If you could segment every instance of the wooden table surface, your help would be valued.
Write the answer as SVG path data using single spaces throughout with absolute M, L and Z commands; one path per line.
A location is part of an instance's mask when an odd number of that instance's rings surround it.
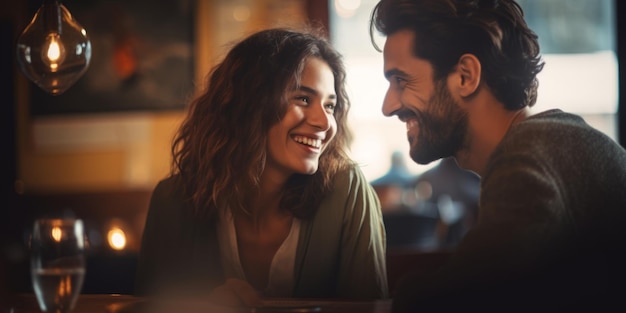
M 71 313 L 198 313 L 225 313 L 262 312 L 266 313 L 295 312 L 348 313 L 389 313 L 391 309 L 391 300 L 361 301 L 351 301 L 320 299 L 279 299 L 267 302 L 268 305 L 276 305 L 278 308 L 258 309 L 234 309 L 214 306 L 205 302 L 195 301 L 162 301 L 156 302 L 129 295 L 103 294 L 81 294 L 74 309 Z M 13 297 L 10 305 L 13 313 L 41 313 L 34 294 L 18 294 Z M 312 307 L 312 311 L 301 309 L 289 311 L 282 308 L 289 305 L 305 308 Z

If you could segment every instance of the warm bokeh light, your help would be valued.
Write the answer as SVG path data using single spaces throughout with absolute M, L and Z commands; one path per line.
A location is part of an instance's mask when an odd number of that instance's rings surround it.
M 238 5 L 233 11 L 233 17 L 236 21 L 240 22 L 244 22 L 248 20 L 251 16 L 251 12 L 249 7 L 245 5 Z
M 126 236 L 123 230 L 119 228 L 115 227 L 110 230 L 109 231 L 107 235 L 109 245 L 112 249 L 117 250 L 123 250 L 126 246 Z
M 51 229 L 51 235 L 54 240 L 58 242 L 60 242 L 62 237 L 62 232 L 60 228 L 61 227 L 55 226 Z
M 336 0 L 334 1 L 335 9 L 338 15 L 344 18 L 348 18 L 354 15 L 361 5 L 361 1 L 359 0 Z

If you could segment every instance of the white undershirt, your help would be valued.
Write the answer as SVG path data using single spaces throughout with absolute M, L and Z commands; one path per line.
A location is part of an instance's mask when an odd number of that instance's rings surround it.
M 262 292 L 264 297 L 291 297 L 293 292 L 294 271 L 295 255 L 300 231 L 300 220 L 294 217 L 289 234 L 277 251 L 272 260 L 269 273 L 268 284 Z M 219 242 L 222 266 L 226 278 L 235 278 L 246 280 L 244 272 L 241 263 L 238 251 L 237 237 L 233 218 L 230 210 L 220 210 L 218 228 L 218 238 Z

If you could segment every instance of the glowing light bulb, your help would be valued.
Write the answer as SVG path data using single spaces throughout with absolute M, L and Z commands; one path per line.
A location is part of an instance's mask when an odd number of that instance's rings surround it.
M 44 63 L 49 66 L 51 72 L 56 72 L 58 69 L 60 64 L 64 62 L 66 55 L 65 47 L 61 41 L 59 35 L 55 33 L 50 33 L 46 38 L 46 40 L 42 49 L 42 54 L 41 58 Z
M 54 39 L 52 39 L 48 47 L 47 54 L 47 58 L 48 58 L 50 62 L 57 62 L 60 58 L 60 49 L 58 41 Z
M 85 30 L 72 16 L 65 6 L 61 5 L 58 0 L 45 0 L 28 26 L 24 29 L 17 42 L 17 54 L 18 64 L 24 75 L 41 88 L 52 95 L 60 95 L 72 86 L 87 70 L 91 57 L 91 44 Z
M 60 227 L 56 226 L 51 229 L 51 236 L 55 241 L 60 242 L 62 237 L 62 232 Z

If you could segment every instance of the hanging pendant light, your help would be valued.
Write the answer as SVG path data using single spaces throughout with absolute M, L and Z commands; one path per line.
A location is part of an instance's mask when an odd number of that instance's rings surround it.
M 87 70 L 91 57 L 91 44 L 85 30 L 71 15 L 67 8 L 56 0 L 44 0 L 43 4 L 37 11 L 29 25 L 24 29 L 17 42 L 17 58 L 19 67 L 25 76 L 42 89 L 52 95 L 60 95 L 72 86 Z

